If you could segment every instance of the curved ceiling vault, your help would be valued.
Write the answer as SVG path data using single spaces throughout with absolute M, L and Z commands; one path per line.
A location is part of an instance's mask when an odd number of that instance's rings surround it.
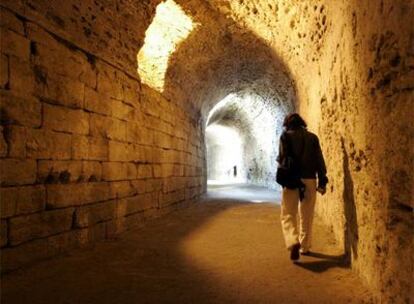
M 207 2 L 196 0 L 169 0 L 158 5 L 156 15 L 146 33 L 145 43 L 138 55 L 138 70 L 143 82 L 160 92 L 169 100 L 176 102 L 201 113 L 204 121 L 212 107 L 228 95 L 248 90 L 253 94 L 261 96 L 288 111 L 294 109 L 295 99 L 295 92 L 294 83 L 287 68 L 282 61 L 264 41 L 248 30 L 241 28 L 230 19 L 225 17 L 209 6 Z

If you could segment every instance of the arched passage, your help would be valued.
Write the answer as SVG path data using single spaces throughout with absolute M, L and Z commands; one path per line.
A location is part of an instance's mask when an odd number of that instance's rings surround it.
M 144 220 L 196 202 L 206 190 L 205 131 L 208 113 L 227 96 L 239 96 L 247 92 L 286 110 L 296 109 L 307 119 L 310 130 L 319 135 L 328 163 L 330 182 L 327 194 L 319 200 L 316 211 L 321 221 L 331 229 L 350 258 L 352 267 L 375 293 L 380 302 L 409 302 L 412 260 L 407 258 L 412 251 L 412 143 L 412 34 L 413 5 L 406 1 L 288 1 L 190 0 L 106 1 L 105 5 L 98 1 L 69 0 L 64 2 L 50 1 L 4 1 L 1 5 L 1 125 L 0 144 L 1 166 L 1 231 L 2 269 L 14 269 L 87 243 L 107 238 L 137 226 Z M 137 57 L 147 42 L 145 34 L 157 19 L 158 9 L 171 7 L 175 13 L 164 19 L 174 29 L 178 21 L 177 33 L 164 26 L 162 32 L 173 36 L 161 38 L 169 48 L 153 53 L 167 60 L 157 61 L 156 77 L 163 81 L 152 86 L 150 79 L 137 74 Z M 247 137 L 253 138 L 255 131 L 243 111 L 230 107 L 217 111 L 215 123 L 244 130 Z
M 251 184 L 263 186 L 274 189 L 279 189 L 275 183 L 276 167 L 276 159 L 278 151 L 278 143 L 282 128 L 282 122 L 285 115 L 289 112 L 288 105 L 279 102 L 269 89 L 260 91 L 255 88 L 247 89 L 227 96 L 214 107 L 210 112 L 207 122 L 207 127 L 206 131 L 208 135 L 206 139 L 207 149 L 207 161 L 208 169 L 215 171 L 223 170 L 228 172 L 226 176 L 230 182 L 233 174 L 233 179 Z M 214 133 L 217 137 L 221 136 L 220 129 L 213 133 L 215 126 L 219 126 L 237 129 L 237 135 L 240 140 L 240 147 L 238 152 L 231 141 L 232 140 L 222 141 L 223 152 L 218 147 L 209 151 L 210 141 L 214 141 Z M 238 156 L 237 162 L 238 166 L 237 171 L 237 177 L 234 179 L 234 172 L 231 172 L 235 164 L 230 161 L 236 157 Z M 231 157 L 227 160 L 220 163 L 215 163 L 219 158 L 227 153 Z M 209 175 L 209 170 L 206 177 L 213 180 L 220 179 L 217 175 Z

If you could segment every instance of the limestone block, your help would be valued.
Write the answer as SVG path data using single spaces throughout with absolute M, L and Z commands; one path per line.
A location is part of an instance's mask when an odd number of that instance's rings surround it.
M 179 202 L 184 201 L 185 197 L 185 189 L 180 189 L 182 190 L 174 191 L 176 192 L 161 193 L 159 199 L 159 205 L 161 208 Z
M 182 165 L 175 164 L 173 168 L 173 175 L 179 177 L 184 176 L 184 166 Z
M 143 127 L 142 124 L 134 122 L 129 122 L 127 126 L 127 141 L 129 142 L 136 143 L 144 145 L 153 145 L 154 139 L 154 134 L 153 130 Z
M 30 185 L 32 186 L 14 187 L 0 188 L 0 214 L 1 218 L 13 217 L 13 216 L 36 212 L 40 211 L 45 209 L 45 205 L 46 195 L 45 187 L 41 185 L 34 186 Z
M 127 179 L 132 180 L 138 179 L 137 178 L 137 167 L 135 163 L 133 162 L 129 162 L 125 163 L 127 170 Z
M 47 86 L 44 86 L 43 89 L 36 93 L 42 97 L 47 100 L 51 103 L 59 104 L 73 108 L 83 108 L 84 92 L 84 83 L 74 79 L 56 74 L 47 73 Z
M 117 140 L 122 141 L 126 141 L 126 122 L 113 118 L 92 113 L 90 115 L 90 131 L 92 136 L 99 136 L 104 138 Z
M 172 164 L 163 164 L 161 165 L 155 165 L 154 168 L 154 177 L 163 177 L 161 178 L 169 177 L 173 176 L 174 169 L 174 165 Z
M 27 129 L 27 136 L 26 149 L 27 157 L 31 158 L 42 159 L 58 159 L 62 160 L 71 158 L 71 134 L 58 133 L 42 129 Z
M 179 151 L 185 151 L 186 149 L 186 143 L 183 139 L 175 137 L 174 137 L 172 141 L 172 149 Z
M 63 183 L 74 182 L 80 180 L 82 175 L 82 161 L 61 161 L 39 160 L 38 163 L 38 181 L 42 183 Z
M 137 178 L 152 178 L 153 176 L 153 166 L 148 164 L 141 164 L 137 166 Z
M 163 177 L 162 166 L 160 164 L 157 164 L 153 165 L 153 174 L 155 178 L 159 178 Z
M 153 163 L 157 163 L 161 162 L 161 159 L 162 149 L 156 147 L 146 146 L 144 148 L 143 146 L 144 152 L 144 156 L 143 161 L 146 162 Z
M 101 138 L 90 137 L 88 143 L 88 158 L 86 159 L 93 160 L 97 160 L 104 161 L 109 159 L 109 143 L 111 142 L 105 139 Z
M 85 109 L 91 112 L 111 116 L 112 114 L 112 106 L 110 97 L 104 94 L 100 94 L 95 90 L 91 88 L 87 87 L 85 87 Z
M 15 124 L 33 127 L 39 127 L 41 123 L 41 103 L 37 99 L 30 97 L 19 97 L 14 95 L 8 91 L 1 90 L 0 93 L 0 99 L 1 119 L 4 124 Z
M 35 85 L 35 75 L 32 67 L 30 62 L 21 60 L 21 59 L 10 55 L 9 62 L 9 86 L 12 91 L 17 92 L 21 96 L 31 96 L 35 91 L 36 86 Z
M 89 183 L 61 184 L 57 184 L 47 185 L 47 206 L 50 208 L 62 208 L 70 206 L 78 206 L 92 203 L 96 202 L 105 201 L 114 198 L 115 196 L 110 190 L 109 184 L 105 182 L 91 182 Z
M 139 126 L 139 123 L 133 122 L 129 122 L 127 125 L 127 135 L 126 139 L 128 142 L 135 143 L 139 143 L 142 132 L 144 130 L 143 128 Z
M 185 166 L 185 176 L 196 176 L 196 168 L 193 166 Z
M 112 200 L 100 203 L 92 205 L 84 206 L 77 208 L 75 212 L 75 219 L 74 223 L 77 228 L 81 228 L 85 227 L 92 226 L 100 222 L 108 221 L 116 216 L 116 200 Z
M 18 185 L 31 184 L 35 182 L 36 178 L 36 161 L 34 160 L 5 159 L 0 159 L 0 169 L 1 185 Z
M 108 160 L 108 142 L 106 139 L 94 137 L 85 136 L 77 135 L 72 135 L 72 159 L 89 160 L 98 160 L 103 161 Z
M 100 162 L 96 161 L 82 161 L 82 179 L 86 181 L 100 181 L 102 178 L 102 165 Z
M 158 203 L 157 201 L 153 199 L 153 197 L 152 193 L 145 193 L 143 194 L 138 194 L 138 195 L 122 199 L 119 201 L 119 205 L 124 205 L 123 209 L 121 206 L 121 208 L 126 211 L 125 212 L 124 216 L 132 214 L 143 211 L 148 209 L 157 207 Z
M 131 180 L 131 185 L 137 193 L 142 194 L 142 193 L 151 192 L 155 190 L 152 187 L 152 185 L 151 180 L 133 180 L 132 182 Z
M 117 197 L 118 198 L 122 198 L 130 196 L 137 194 L 137 193 L 136 189 L 132 186 L 132 182 L 126 181 L 118 181 L 114 182 L 111 182 L 110 185 L 111 193 Z
M 178 151 L 170 150 L 161 150 L 161 155 L 160 162 L 167 163 L 175 163 L 180 162 L 180 154 Z
M 36 44 L 42 44 L 47 46 L 50 48 L 54 49 L 59 48 L 59 44 L 60 44 L 52 35 L 37 24 L 36 23 L 28 22 L 26 26 L 27 37 L 32 41 L 36 42 Z
M 109 141 L 109 161 L 134 161 L 133 157 L 134 153 L 134 146 L 131 145 L 126 143 L 123 143 L 115 141 Z
M 5 88 L 5 87 L 9 82 L 9 64 L 8 57 L 5 55 L 4 54 L 0 54 L 0 88 Z
M 131 106 L 120 101 L 115 99 L 111 99 L 111 104 L 112 116 L 116 118 L 121 120 L 125 120 L 129 121 L 133 119 L 134 113 L 134 108 Z
M 26 128 L 24 127 L 12 125 L 4 126 L 4 132 L 5 138 L 8 144 L 8 150 L 7 152 L 9 157 L 14 158 L 26 158 L 26 143 L 27 139 L 26 132 Z
M 88 61 L 87 61 L 82 64 L 82 71 L 80 75 L 79 80 L 83 83 L 88 87 L 94 89 L 96 89 L 97 85 L 97 71 L 94 65 L 89 63 Z
M 170 135 L 160 132 L 154 132 L 154 145 L 163 148 L 171 148 L 172 146 L 172 138 Z
M 185 189 L 186 192 L 185 196 L 186 200 L 192 199 L 196 197 L 197 197 L 198 193 L 197 188 L 189 188 Z
M 89 115 L 82 110 L 78 110 L 66 108 L 65 107 L 46 104 L 44 104 L 43 109 L 43 126 L 48 129 L 56 131 L 60 131 L 78 134 L 83 134 L 85 135 L 89 133 Z
M 8 241 L 7 228 L 7 221 L 3 220 L 1 220 L 0 223 L 0 247 L 2 247 L 6 245 Z
M 118 72 L 112 67 L 106 64 L 100 64 L 96 67 L 98 68 L 97 87 L 98 92 L 103 93 L 118 100 L 123 100 L 124 98 L 123 87 L 117 74 Z
M 5 139 L 4 132 L 4 127 L 2 126 L 0 126 L 0 157 L 4 157 L 7 156 L 8 152 L 8 145 Z
M 127 78 L 123 83 L 124 99 L 125 103 L 126 103 L 134 107 L 134 108 L 138 107 L 138 106 L 140 102 L 140 85 L 138 80 Z
M 90 64 L 87 60 L 85 55 L 77 51 L 68 49 L 67 47 L 62 44 L 56 43 L 52 46 L 41 43 L 36 43 L 36 52 L 35 63 L 46 68 L 46 70 L 56 74 L 62 75 L 82 82 L 86 84 L 90 87 L 96 87 L 96 73 Z M 61 59 L 65 57 L 65 61 Z
M 30 41 L 24 37 L 12 31 L 6 29 L 2 27 L 0 28 L 1 46 L 1 53 L 18 57 L 26 61 L 29 61 L 30 55 Z
M 89 159 L 89 137 L 87 136 L 73 134 L 72 139 L 71 144 L 72 142 L 71 151 L 71 158 L 75 160 L 82 160 Z
M 133 146 L 132 159 L 133 161 L 140 162 L 148 162 L 146 159 L 145 155 L 146 151 L 146 147 L 145 146 L 137 145 L 131 145 Z
M 11 245 L 15 245 L 34 239 L 48 236 L 64 232 L 71 229 L 72 225 L 74 210 L 73 208 L 66 208 L 66 209 L 47 211 L 39 213 L 11 218 L 9 223 L 9 240 Z
M 107 181 L 126 180 L 128 179 L 128 169 L 126 165 L 126 163 L 120 162 L 103 162 L 102 165 L 102 176 L 103 180 Z
M 5 9 L 1 8 L 0 11 L 0 27 L 2 27 L 13 31 L 21 35 L 24 35 L 24 29 L 23 22 L 17 18 L 14 14 L 9 11 Z
M 184 189 L 186 185 L 186 181 L 184 178 L 180 178 L 174 177 L 172 178 L 164 179 L 163 187 L 163 191 L 164 193 L 176 191 L 180 189 Z

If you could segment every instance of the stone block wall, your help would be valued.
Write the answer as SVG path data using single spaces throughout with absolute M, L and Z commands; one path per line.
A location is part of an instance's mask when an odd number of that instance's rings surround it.
M 316 209 L 318 220 L 331 227 L 349 259 L 350 265 L 373 292 L 378 303 L 410 303 L 414 286 L 412 278 L 413 264 L 413 157 L 413 79 L 414 34 L 412 24 L 414 16 L 414 5 L 412 1 L 379 0 L 367 1 L 300 1 L 296 0 L 280 1 L 263 0 L 259 1 L 223 1 L 209 0 L 221 12 L 264 39 L 286 64 L 291 72 L 296 86 L 298 111 L 304 116 L 310 130 L 319 136 L 327 164 L 330 181 L 326 195 L 318 198 Z
M 1 6 L 1 64 L 0 83 L 1 111 L 0 154 L 1 186 L 0 192 L 1 240 L 1 262 L 3 271 L 8 271 L 87 243 L 111 237 L 125 230 L 139 225 L 147 218 L 157 216 L 191 202 L 205 191 L 204 149 L 201 130 L 197 125 L 198 113 L 186 111 L 180 106 L 140 83 L 136 70 L 136 63 L 130 59 L 139 51 L 140 43 L 133 50 L 125 43 L 116 53 L 94 47 L 105 41 L 98 33 L 94 43 L 85 43 L 82 38 L 92 39 L 94 32 L 90 26 L 91 35 L 75 35 L 76 27 L 61 28 L 46 21 L 53 14 L 52 23 L 60 19 L 55 15 L 59 13 L 69 20 L 59 22 L 67 25 L 71 17 L 76 22 L 82 15 L 64 15 L 61 9 L 51 6 L 48 12 L 41 10 L 48 6 L 41 2 L 23 9 L 19 1 L 6 3 Z M 137 25 L 143 35 L 148 20 Z M 83 6 L 83 1 L 72 1 L 73 6 Z M 112 43 L 109 31 L 105 33 L 108 44 Z M 129 35 L 118 28 L 122 35 Z M 77 41 L 70 37 L 79 37 Z

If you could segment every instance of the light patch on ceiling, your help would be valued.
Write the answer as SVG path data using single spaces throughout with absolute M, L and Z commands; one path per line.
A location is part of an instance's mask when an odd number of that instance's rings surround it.
M 164 89 L 165 81 L 165 77 L 168 67 L 169 59 L 176 49 L 179 44 L 184 41 L 198 24 L 193 22 L 191 18 L 185 13 L 181 7 L 172 0 L 168 0 L 157 5 L 156 14 L 152 22 L 147 30 L 143 46 L 140 50 L 137 56 L 138 64 L 138 73 L 142 82 L 162 93 Z

